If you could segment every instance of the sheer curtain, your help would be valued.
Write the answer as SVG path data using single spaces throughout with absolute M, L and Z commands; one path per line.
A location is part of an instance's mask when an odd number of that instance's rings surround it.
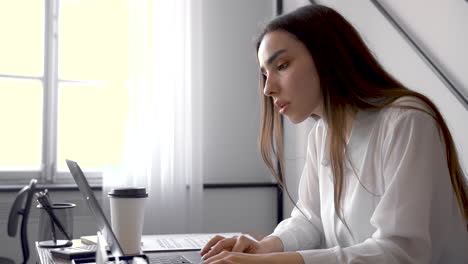
M 197 98 L 200 94 L 197 90 L 199 86 L 192 67 L 193 57 L 196 53 L 194 40 L 197 20 L 194 16 L 198 1 L 184 0 L 136 0 L 129 2 L 131 40 L 130 45 L 131 52 L 130 65 L 131 77 L 128 84 L 130 108 L 125 141 L 123 164 L 118 170 L 109 170 L 104 173 L 103 186 L 104 203 L 108 207 L 106 194 L 112 187 L 143 186 L 149 190 L 149 196 L 146 206 L 143 234 L 184 233 L 202 232 L 202 181 L 200 128 L 198 118 L 200 103 Z

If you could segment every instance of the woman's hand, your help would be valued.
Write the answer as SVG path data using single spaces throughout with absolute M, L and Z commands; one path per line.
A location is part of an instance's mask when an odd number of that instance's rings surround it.
M 228 238 L 221 236 L 217 235 L 210 240 L 200 252 L 203 260 L 205 260 L 220 253 L 224 251 L 241 252 L 253 254 L 257 254 L 266 253 L 270 252 L 258 242 L 247 237 L 242 235 Z
M 291 264 L 303 264 L 304 262 L 300 254 L 296 252 L 280 253 L 257 254 L 253 254 L 234 252 L 224 251 L 216 255 L 205 260 L 202 264 L 277 264 L 275 263 L 282 264 L 286 263 Z

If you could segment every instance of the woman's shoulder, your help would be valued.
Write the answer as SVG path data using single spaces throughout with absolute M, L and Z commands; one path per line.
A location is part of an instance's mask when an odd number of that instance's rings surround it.
M 414 96 L 402 96 L 390 104 L 389 107 L 408 107 L 417 108 L 423 110 L 429 110 L 430 108 L 422 99 Z
M 434 112 L 430 106 L 420 98 L 413 96 L 404 96 L 397 99 L 383 109 L 381 116 L 384 121 L 395 121 L 400 119 L 404 117 L 408 117 L 427 116 L 427 117 L 434 116 Z

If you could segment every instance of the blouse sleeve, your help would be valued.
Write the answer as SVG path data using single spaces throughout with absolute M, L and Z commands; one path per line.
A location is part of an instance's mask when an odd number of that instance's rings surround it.
M 381 153 L 375 153 L 382 156 L 382 175 L 384 179 L 385 191 L 369 222 L 377 229 L 372 236 L 360 243 L 346 248 L 336 247 L 328 249 L 300 251 L 306 263 L 362 263 L 431 263 L 432 258 L 438 258 L 444 243 L 444 229 L 448 224 L 444 217 L 451 218 L 454 214 L 454 196 L 451 188 L 445 153 L 445 148 L 440 136 L 438 126 L 432 117 L 425 113 L 415 110 L 409 110 L 389 123 L 384 134 L 384 138 Z
M 318 248 L 321 244 L 323 239 L 323 229 L 320 216 L 320 202 L 318 181 L 317 174 L 317 155 L 315 145 L 316 136 L 320 136 L 316 133 L 317 124 L 309 133 L 306 161 L 300 180 L 298 193 L 299 199 L 296 207 L 292 210 L 291 217 L 284 220 L 278 225 L 270 236 L 275 236 L 279 237 L 283 244 L 283 248 L 285 252 L 290 251 L 294 251 L 314 248 Z

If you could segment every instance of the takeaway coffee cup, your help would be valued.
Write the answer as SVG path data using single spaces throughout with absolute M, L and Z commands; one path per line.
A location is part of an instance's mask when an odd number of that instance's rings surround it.
M 146 199 L 148 195 L 145 188 L 126 188 L 112 189 L 108 194 L 110 201 L 111 221 L 112 229 L 116 236 L 125 254 L 136 254 L 140 253 L 141 238 L 144 219 L 144 210 Z

